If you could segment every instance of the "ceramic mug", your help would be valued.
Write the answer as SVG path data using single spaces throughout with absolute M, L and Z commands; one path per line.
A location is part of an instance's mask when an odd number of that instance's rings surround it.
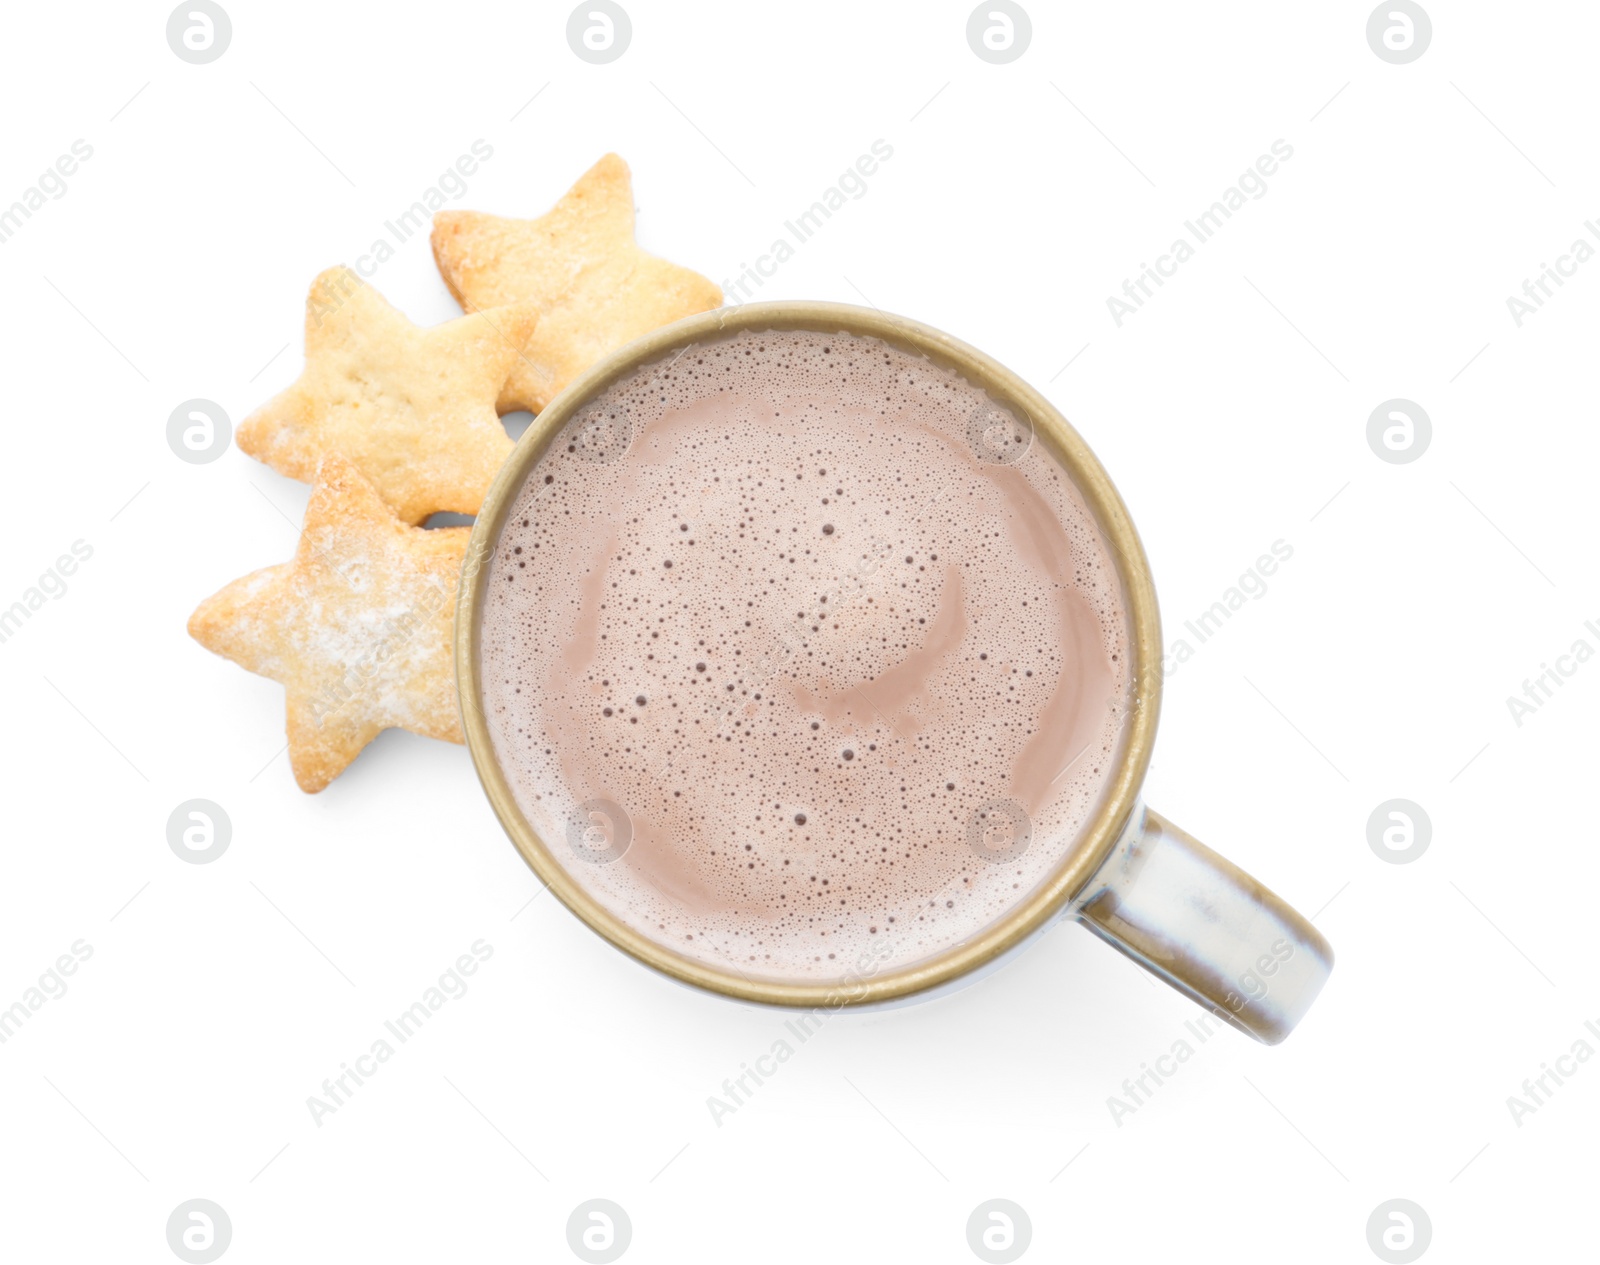
M 1072 918 L 1233 1026 L 1270 1045 L 1282 1040 L 1305 1013 L 1330 974 L 1333 952 L 1324 937 L 1303 917 L 1261 884 L 1142 804 L 1139 792 L 1149 763 L 1160 705 L 1162 640 L 1149 565 L 1126 509 L 1098 460 L 1070 424 L 1040 393 L 988 356 L 936 330 L 901 317 L 851 306 L 809 302 L 774 302 L 719 309 L 663 327 L 608 356 L 575 381 L 540 413 L 503 467 L 481 506 L 462 573 L 455 627 L 456 668 L 465 735 L 481 782 L 509 837 L 537 876 L 583 922 L 634 958 L 681 981 L 745 1001 L 807 1008 L 876 1005 L 939 991 L 997 963 L 1054 921 Z M 485 592 L 502 527 L 524 483 L 552 440 L 583 406 L 612 384 L 693 344 L 757 329 L 838 332 L 876 338 L 956 372 L 1032 426 L 1034 434 L 1070 476 L 1098 524 L 1119 571 L 1131 634 L 1132 696 L 1117 763 L 1096 811 L 1047 877 L 1000 918 L 962 942 L 920 962 L 880 971 L 864 960 L 835 980 L 802 982 L 757 980 L 681 954 L 624 923 L 591 895 L 562 859 L 568 852 L 541 838 L 522 813 L 496 756 L 482 709 L 480 635 Z

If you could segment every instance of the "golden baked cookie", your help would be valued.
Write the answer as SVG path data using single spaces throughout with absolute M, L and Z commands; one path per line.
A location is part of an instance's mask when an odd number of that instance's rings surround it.
M 324 271 L 311 286 L 305 326 L 306 365 L 298 380 L 242 422 L 236 437 L 240 448 L 290 477 L 309 482 L 325 454 L 339 453 L 351 460 L 403 520 L 416 524 L 437 510 L 475 514 L 492 479 L 513 446 L 494 408 L 496 399 L 538 322 L 534 305 L 519 304 L 476 313 L 427 329 L 418 328 L 347 267 Z
M 634 209 L 629 169 L 620 157 L 609 153 L 587 171 L 550 212 L 535 220 L 510 219 L 471 211 L 436 212 L 431 238 L 435 259 L 446 284 L 466 311 L 525 301 L 537 304 L 540 322 L 499 397 L 500 411 L 540 410 L 575 377 L 607 353 L 657 327 L 722 304 L 721 289 L 693 271 L 647 254 L 634 241 Z
M 188 621 L 188 633 L 208 649 L 286 686 L 289 756 L 297 783 L 307 793 L 324 789 L 382 729 L 398 726 L 429 737 L 462 743 L 452 661 L 452 625 L 458 577 L 471 529 L 463 527 L 428 530 L 403 524 L 351 461 L 331 453 L 318 468 L 294 560 L 238 579 L 199 606 Z

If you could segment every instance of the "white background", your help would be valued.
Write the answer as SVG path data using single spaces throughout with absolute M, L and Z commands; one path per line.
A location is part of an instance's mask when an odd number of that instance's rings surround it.
M 1429 1260 L 1489 1261 L 1591 1254 L 1599 1060 L 1517 1127 L 1505 1100 L 1600 1020 L 1594 946 L 1596 660 L 1518 728 L 1504 701 L 1600 619 L 1594 555 L 1596 261 L 1518 329 L 1504 302 L 1598 216 L 1594 7 L 1432 3 L 1433 45 L 1412 65 L 1385 64 L 1366 45 L 1366 3 L 1031 7 L 1032 47 L 1012 65 L 986 65 L 966 45 L 966 3 L 631 3 L 633 45 L 614 65 L 586 65 L 567 46 L 565 4 L 343 5 L 227 0 L 234 37 L 220 61 L 187 65 L 165 43 L 166 4 L 12 5 L 0 45 L 0 207 L 82 137 L 94 156 L 0 251 L 8 543 L 0 557 L 0 606 L 10 605 L 78 538 L 94 556 L 0 651 L 5 704 L 0 1007 L 81 937 L 94 956 L 0 1051 L 0 1238 L 11 1261 L 169 1261 L 167 1215 L 194 1196 L 222 1204 L 234 1224 L 227 1261 L 562 1261 L 571 1209 L 596 1195 L 622 1204 L 634 1225 L 628 1261 L 969 1261 L 967 1214 L 993 1196 L 1028 1210 L 1034 1259 L 1368 1261 L 1367 1216 L 1394 1196 L 1420 1203 L 1434 1226 Z M 1169 642 L 1280 537 L 1295 556 L 1168 684 L 1148 799 L 1315 917 L 1339 955 L 1329 988 L 1285 1046 L 1217 1036 L 1120 1127 L 1105 1100 L 1184 1033 L 1193 1008 L 1075 927 L 1059 927 L 1009 967 L 946 999 L 835 1020 L 719 1128 L 705 1099 L 783 1034 L 782 1016 L 680 988 L 622 957 L 539 891 L 481 797 L 465 749 L 389 732 L 319 797 L 297 791 L 283 755 L 282 689 L 203 651 L 183 634 L 191 608 L 234 576 L 290 557 L 308 491 L 233 450 L 213 465 L 184 465 L 166 446 L 167 414 L 191 396 L 217 400 L 236 422 L 299 373 L 303 300 L 318 270 L 358 255 L 479 137 L 495 148 L 458 206 L 532 217 L 608 149 L 632 164 L 642 244 L 720 281 L 753 259 L 879 137 L 894 156 L 760 294 L 870 303 L 925 320 L 985 349 L 1045 389 L 1094 446 L 1132 511 L 1154 567 Z M 471 987 L 319 1128 L 305 1103 L 478 938 L 494 947 Z M 1120 330 L 1104 301 L 1281 137 L 1294 158 Z M 419 324 L 457 314 L 420 236 L 372 279 Z M 234 840 L 217 863 L 187 865 L 166 846 L 167 815 L 193 796 L 225 806 Z M 1428 410 L 1433 443 L 1415 464 L 1386 465 L 1366 445 L 1367 415 L 1393 396 Z M 1387 865 L 1367 846 L 1367 815 L 1397 795 L 1427 809 L 1434 841 L 1416 863 Z

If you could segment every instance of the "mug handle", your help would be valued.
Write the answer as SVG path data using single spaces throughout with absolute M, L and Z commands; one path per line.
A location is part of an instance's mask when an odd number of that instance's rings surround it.
M 1217 1016 L 1269 1046 L 1281 1042 L 1305 1014 L 1327 980 L 1333 966 L 1333 950 L 1319 931 L 1304 917 L 1259 882 L 1140 802 L 1112 853 L 1074 902 L 1073 915 L 1099 937 Z

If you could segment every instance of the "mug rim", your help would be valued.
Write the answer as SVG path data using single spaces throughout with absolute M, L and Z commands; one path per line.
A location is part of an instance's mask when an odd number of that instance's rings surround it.
M 959 339 L 909 318 L 851 305 L 813 301 L 775 301 L 720 308 L 663 326 L 606 356 L 569 384 L 540 412 L 506 459 L 481 504 L 462 569 L 454 623 L 454 652 L 461 723 L 477 775 L 503 829 L 537 878 L 589 927 L 635 960 L 684 983 L 747 1002 L 801 1008 L 871 1005 L 923 992 L 964 976 L 1021 944 L 1061 912 L 1106 861 L 1135 807 L 1151 754 L 1161 695 L 1159 613 L 1148 563 L 1128 511 L 1097 457 L 1062 414 L 1019 375 Z M 1094 816 L 1050 873 L 1003 916 L 942 953 L 897 968 L 808 982 L 758 979 L 684 955 L 628 926 L 584 888 L 523 815 L 497 757 L 481 702 L 480 637 L 490 559 L 525 481 L 556 435 L 579 409 L 614 383 L 667 353 L 703 340 L 774 328 L 875 337 L 952 370 L 1028 419 L 1035 436 L 1066 471 L 1093 516 L 1116 565 L 1127 606 L 1132 672 L 1128 714 L 1117 768 L 1104 790 Z

